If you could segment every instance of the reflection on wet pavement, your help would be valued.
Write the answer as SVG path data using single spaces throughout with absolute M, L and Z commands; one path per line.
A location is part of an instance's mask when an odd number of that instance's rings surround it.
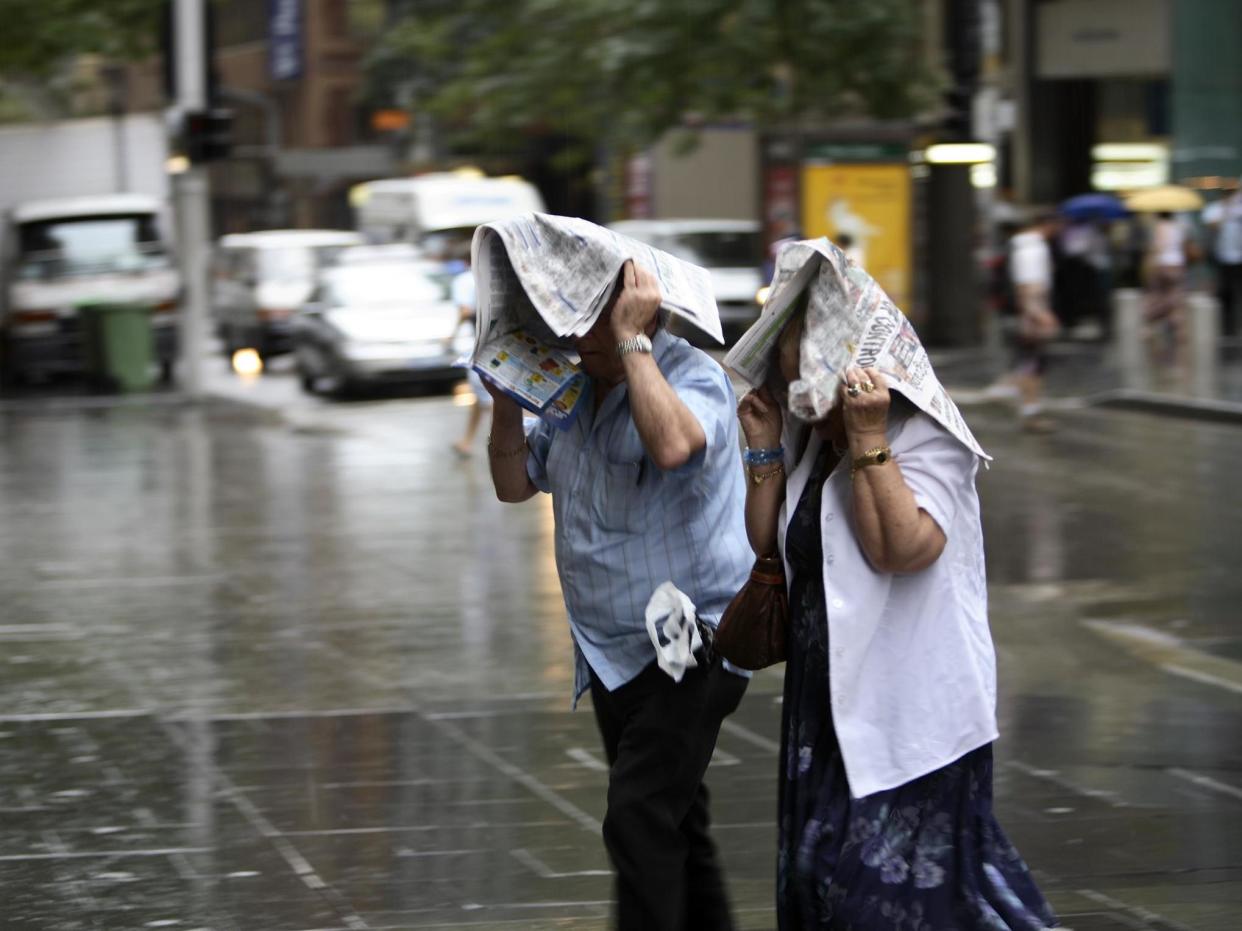
M 291 430 L 234 409 L 161 405 L 54 411 L 12 408 L 0 413 L 0 598 L 0 927 L 18 929 L 606 928 L 610 896 L 609 867 L 598 836 L 605 776 L 590 712 L 569 713 L 569 643 L 551 552 L 551 516 L 545 500 L 510 508 L 493 501 L 482 460 L 459 464 L 446 454 L 462 412 L 438 398 L 335 409 L 317 429 Z M 1002 820 L 1066 922 L 1076 929 L 1235 929 L 1242 900 L 1242 683 L 1236 608 L 1242 593 L 1236 558 L 1242 430 L 1120 413 L 1068 413 L 1053 437 L 1026 437 L 986 410 L 971 417 L 997 464 L 981 477 L 1001 686 L 996 803 Z M 762 673 L 723 734 L 709 780 L 740 927 L 771 928 L 780 670 Z

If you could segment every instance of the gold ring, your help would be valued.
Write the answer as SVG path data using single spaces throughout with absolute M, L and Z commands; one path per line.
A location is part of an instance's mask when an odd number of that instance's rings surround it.
M 875 386 L 872 382 L 868 381 L 861 384 L 860 386 L 862 391 L 867 392 L 874 390 Z

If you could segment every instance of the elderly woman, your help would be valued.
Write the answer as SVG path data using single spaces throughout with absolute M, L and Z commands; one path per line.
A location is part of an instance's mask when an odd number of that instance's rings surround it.
M 777 900 L 781 929 L 1038 929 L 1056 924 L 1052 912 L 992 814 L 992 741 L 996 738 L 994 653 L 988 628 L 979 503 L 973 483 L 979 457 L 935 421 L 893 392 L 877 369 L 849 369 L 828 417 L 806 427 L 783 415 L 784 387 L 798 379 L 802 316 L 788 323 L 778 343 L 780 377 L 743 398 L 738 410 L 748 445 L 747 531 L 756 554 L 783 552 L 789 584 L 790 621 L 783 704 Z

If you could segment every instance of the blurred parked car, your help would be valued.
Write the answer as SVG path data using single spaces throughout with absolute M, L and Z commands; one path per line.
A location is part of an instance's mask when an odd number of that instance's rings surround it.
M 706 269 L 710 272 L 726 341 L 729 345 L 757 319 L 761 309 L 758 293 L 763 284 L 760 269 L 763 253 L 760 225 L 753 221 L 712 219 L 621 220 L 609 226 L 617 232 L 646 243 Z M 692 327 L 679 328 L 674 320 L 671 329 L 694 342 L 704 339 Z
M 221 236 L 216 250 L 211 299 L 217 329 L 227 356 L 241 348 L 253 348 L 264 358 L 291 351 L 291 319 L 297 309 L 306 302 L 314 286 L 318 270 L 344 248 L 362 243 L 364 238 L 357 232 L 328 230 L 270 230 Z
M 458 311 L 449 298 L 447 281 L 437 274 L 438 264 L 418 257 L 415 253 L 398 254 L 396 246 L 365 246 L 343 251 L 332 265 L 323 269 L 310 301 L 294 317 L 292 332 L 297 369 L 304 390 L 340 394 L 364 383 L 450 382 L 465 374 L 452 364 L 471 348 L 468 335 L 456 335 Z

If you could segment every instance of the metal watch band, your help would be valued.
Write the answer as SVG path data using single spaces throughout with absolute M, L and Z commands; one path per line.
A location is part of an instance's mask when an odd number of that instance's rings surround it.
M 648 354 L 652 353 L 653 348 L 650 338 L 645 335 L 640 333 L 632 337 L 619 341 L 616 347 L 619 356 L 623 356 L 628 353 L 638 352 Z

